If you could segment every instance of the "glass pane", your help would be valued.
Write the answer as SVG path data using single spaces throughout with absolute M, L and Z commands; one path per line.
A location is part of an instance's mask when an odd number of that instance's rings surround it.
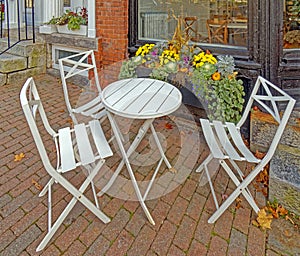
M 284 48 L 300 48 L 300 1 L 298 0 L 286 0 L 285 2 L 284 17 Z
M 70 0 L 64 0 L 64 7 L 70 7 L 71 5 Z
M 247 10 L 248 4 L 247 0 L 139 0 L 138 5 L 138 38 L 141 40 L 157 39 L 166 40 L 171 39 L 178 24 L 180 24 L 180 28 L 183 35 L 187 36 L 191 41 L 200 42 L 246 46 L 247 44 Z
M 28 8 L 32 8 L 32 0 L 26 0 L 26 7 Z

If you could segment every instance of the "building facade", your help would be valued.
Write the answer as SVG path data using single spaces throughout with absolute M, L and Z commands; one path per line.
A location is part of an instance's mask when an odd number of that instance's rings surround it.
M 48 51 L 52 58 L 47 67 L 55 66 L 58 58 L 66 54 L 87 49 L 95 49 L 99 70 L 114 65 L 118 66 L 120 62 L 133 54 L 139 46 L 147 42 L 155 42 L 171 39 L 176 25 L 175 19 L 180 17 L 186 21 L 186 28 L 191 29 L 191 43 L 199 45 L 204 50 L 209 49 L 214 55 L 227 54 L 234 56 L 239 75 L 244 81 L 246 89 L 250 91 L 253 83 L 257 76 L 261 75 L 282 87 L 295 97 L 299 99 L 300 75 L 300 2 L 296 0 L 164 0 L 63 0 L 52 0 L 46 1 L 34 0 L 35 24 L 38 26 L 48 21 L 54 16 L 60 16 L 67 8 L 75 11 L 79 8 L 85 7 L 88 11 L 88 31 L 86 36 L 82 38 L 74 38 L 70 37 L 58 38 L 56 34 L 47 35 L 43 38 L 48 44 Z M 219 36 L 222 40 L 215 40 L 213 30 L 219 29 L 223 33 L 218 24 L 221 22 L 226 22 L 226 32 Z M 26 8 L 30 10 L 33 6 L 32 0 L 26 0 Z M 13 1 L 7 8 L 17 9 L 17 2 Z M 295 46 L 290 46 L 293 41 Z M 5 7 L 3 12 L 5 17 Z

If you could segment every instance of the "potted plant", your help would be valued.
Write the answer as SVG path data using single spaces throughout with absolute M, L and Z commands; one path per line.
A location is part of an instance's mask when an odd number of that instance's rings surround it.
M 300 48 L 300 30 L 290 30 L 292 31 L 288 31 L 284 36 L 284 48 Z
M 82 35 L 86 35 L 88 21 L 88 17 L 87 10 L 84 6 L 83 8 L 79 8 L 75 11 L 70 10 L 66 10 L 62 16 L 58 17 L 53 17 L 47 24 L 57 25 L 56 26 L 58 33 L 77 34 Z
M 192 95 L 197 97 L 206 111 L 209 119 L 215 120 L 237 122 L 240 118 L 244 103 L 244 89 L 242 80 L 238 79 L 235 69 L 234 60 L 232 56 L 221 56 L 215 57 L 208 51 L 204 51 L 199 47 L 189 44 L 188 39 L 184 37 L 180 30 L 178 25 L 174 35 L 171 41 L 155 44 L 146 44 L 139 47 L 134 57 L 123 62 L 120 70 L 119 77 L 121 79 L 133 77 L 143 77 L 148 76 L 152 78 L 171 82 L 172 84 L 189 90 Z

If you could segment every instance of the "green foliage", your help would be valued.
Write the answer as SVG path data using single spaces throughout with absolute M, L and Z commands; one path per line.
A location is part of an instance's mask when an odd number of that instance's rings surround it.
M 140 56 L 136 56 L 123 62 L 121 67 L 119 75 L 119 79 L 123 79 L 137 77 L 136 70 L 137 67 L 142 64 L 142 59 Z
M 236 123 L 240 120 L 242 109 L 243 111 L 244 99 L 245 94 L 242 80 L 231 77 L 225 77 L 220 80 L 212 80 L 206 70 L 201 69 L 199 70 L 195 70 L 192 74 L 191 79 L 193 86 L 193 92 L 200 100 L 202 104 L 206 109 L 209 120 L 219 120 L 224 122 L 228 121 Z
M 80 26 L 83 25 L 87 25 L 88 21 L 88 16 L 86 8 L 81 8 L 79 12 L 74 12 L 70 10 L 66 10 L 64 14 L 62 16 L 58 17 L 52 17 L 52 18 L 47 24 L 63 25 L 67 24 L 69 30 L 75 30 L 80 29 Z
M 155 68 L 154 67 L 150 75 L 151 78 L 166 81 L 168 81 L 168 77 L 170 74 L 174 74 L 178 72 L 178 68 L 176 63 L 171 61 L 166 64 L 167 65 L 161 66 L 159 66 Z

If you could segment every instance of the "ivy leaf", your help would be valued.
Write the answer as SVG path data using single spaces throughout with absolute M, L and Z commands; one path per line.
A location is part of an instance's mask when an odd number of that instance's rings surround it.
M 25 154 L 23 153 L 21 153 L 14 156 L 14 161 L 17 162 L 22 160 L 25 156 Z

